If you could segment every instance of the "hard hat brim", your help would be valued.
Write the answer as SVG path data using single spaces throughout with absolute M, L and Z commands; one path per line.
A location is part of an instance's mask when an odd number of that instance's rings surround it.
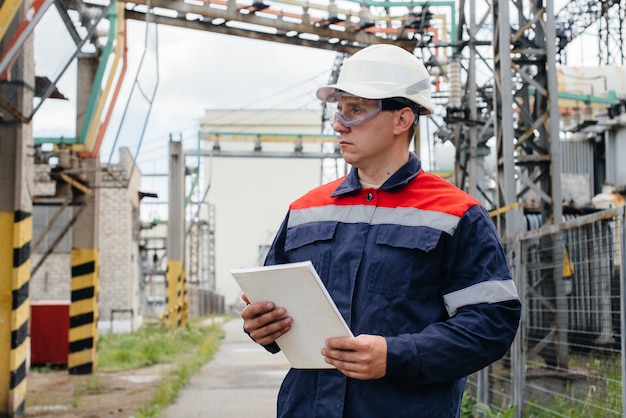
M 377 86 L 365 85 L 361 83 L 341 83 L 339 84 L 335 84 L 323 86 L 317 89 L 316 96 L 320 101 L 326 102 L 329 95 L 339 90 L 350 94 L 356 96 L 368 99 L 384 99 L 389 98 L 389 89 L 383 82 Z M 401 95 L 397 97 L 404 97 L 416 103 L 420 106 L 420 114 L 426 116 L 434 114 L 434 109 L 430 103 L 421 103 L 414 100 L 413 98 Z

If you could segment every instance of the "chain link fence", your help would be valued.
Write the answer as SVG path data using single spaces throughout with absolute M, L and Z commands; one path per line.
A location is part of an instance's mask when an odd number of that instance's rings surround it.
M 523 318 L 517 338 L 509 354 L 492 366 L 471 376 L 468 380 L 466 404 L 479 405 L 494 415 L 512 413 L 517 417 L 534 417 L 603 418 L 624 416 L 626 398 L 623 382 L 626 371 L 623 336 L 625 324 L 624 315 L 624 206 L 576 217 L 568 216 L 565 222 L 526 231 L 516 236 L 506 247 L 513 273 L 523 304 Z M 527 225 L 537 224 L 527 218 Z

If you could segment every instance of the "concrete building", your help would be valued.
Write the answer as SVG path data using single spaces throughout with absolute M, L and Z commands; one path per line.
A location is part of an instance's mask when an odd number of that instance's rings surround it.
M 139 183 L 141 175 L 128 149 L 120 149 L 120 163 L 103 166 L 101 187 L 93 192 L 100 193 L 101 210 L 99 214 L 99 238 L 100 262 L 98 298 L 98 329 L 120 332 L 135 330 L 143 323 L 143 311 L 140 291 L 142 279 L 139 251 Z M 36 170 L 33 218 L 33 244 L 32 265 L 36 270 L 30 282 L 30 297 L 33 302 L 50 301 L 69 301 L 71 296 L 71 263 L 72 235 L 80 232 L 70 227 L 76 209 L 70 205 L 64 207 L 63 203 L 70 197 L 65 183 L 51 181 L 50 174 L 55 168 L 48 164 L 38 164 Z
M 201 124 L 203 154 L 208 155 L 216 147 L 219 151 L 204 159 L 204 177 L 210 185 L 206 201 L 214 208 L 215 230 L 216 292 L 223 295 L 227 306 L 239 303 L 240 290 L 229 272 L 234 268 L 262 265 L 264 255 L 283 219 L 291 202 L 310 189 L 338 176 L 345 171 L 343 160 L 312 158 L 305 158 L 302 154 L 313 154 L 334 148 L 334 136 L 322 136 L 321 110 L 207 110 Z M 276 157 L 268 157 L 279 154 L 292 156 Z M 301 153 L 294 152 L 301 145 Z

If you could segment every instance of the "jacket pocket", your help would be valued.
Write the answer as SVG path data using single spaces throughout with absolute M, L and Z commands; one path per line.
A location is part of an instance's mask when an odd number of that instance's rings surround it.
M 323 282 L 327 284 L 330 268 L 330 257 L 333 239 L 337 226 L 337 222 L 315 222 L 317 223 L 305 224 L 292 227 L 287 230 L 285 244 L 285 249 L 291 262 L 311 261 Z
M 378 232 L 376 239 L 376 246 L 373 257 L 372 264 L 368 277 L 368 291 L 419 299 L 429 298 L 440 294 L 441 280 L 441 255 L 437 248 L 442 235 L 441 231 L 426 227 L 382 226 Z

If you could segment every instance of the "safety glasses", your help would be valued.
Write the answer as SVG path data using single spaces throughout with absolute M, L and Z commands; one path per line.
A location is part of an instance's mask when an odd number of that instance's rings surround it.
M 336 103 L 336 107 L 332 116 L 333 124 L 338 121 L 342 124 L 349 127 L 355 126 L 371 120 L 382 111 L 382 101 L 379 99 L 367 99 L 351 95 L 344 92 L 336 92 L 331 94 L 326 98 L 326 102 L 331 103 Z

